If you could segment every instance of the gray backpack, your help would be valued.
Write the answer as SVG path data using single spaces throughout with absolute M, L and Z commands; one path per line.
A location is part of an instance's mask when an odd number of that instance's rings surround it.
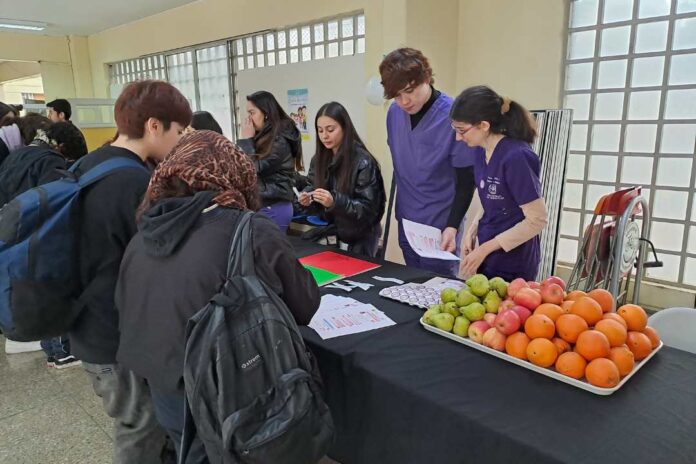
M 222 289 L 204 308 L 191 318 L 187 325 L 184 376 L 186 395 L 186 419 L 180 464 L 185 464 L 193 437 L 197 436 L 203 443 L 211 463 L 311 464 L 319 461 L 326 453 L 333 440 L 334 429 L 330 411 L 323 399 L 320 376 L 313 357 L 305 345 L 292 314 L 282 300 L 254 272 L 250 211 L 241 215 L 231 247 L 226 281 Z

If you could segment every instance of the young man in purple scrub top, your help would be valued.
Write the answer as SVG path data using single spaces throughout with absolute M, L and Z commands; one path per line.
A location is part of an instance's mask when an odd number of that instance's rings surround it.
M 478 86 L 467 89 L 458 96 L 451 109 L 452 126 L 456 131 L 456 138 L 471 147 L 480 147 L 484 149 L 475 158 L 474 170 L 476 183 L 483 210 L 466 233 L 462 246 L 462 260 L 460 266 L 460 276 L 467 277 L 477 272 L 490 277 L 499 276 L 509 281 L 519 277 L 529 280 L 536 280 L 540 259 L 540 243 L 539 236 L 547 222 L 547 214 L 540 183 L 540 160 L 530 147 L 536 135 L 536 125 L 530 113 L 522 106 L 506 97 L 502 97 L 488 87 Z
M 395 99 L 387 114 L 388 143 L 392 156 L 397 189 L 396 204 L 396 218 L 399 224 L 399 243 L 407 265 L 451 276 L 456 275 L 456 262 L 421 257 L 412 250 L 404 234 L 402 220 L 406 219 L 438 228 L 442 231 L 441 249 L 455 252 L 458 229 L 471 202 L 475 188 L 472 167 L 477 150 L 456 142 L 449 115 L 452 98 L 434 88 L 433 72 L 426 57 L 420 51 L 409 48 L 402 48 L 389 53 L 381 63 L 379 68 L 386 98 Z

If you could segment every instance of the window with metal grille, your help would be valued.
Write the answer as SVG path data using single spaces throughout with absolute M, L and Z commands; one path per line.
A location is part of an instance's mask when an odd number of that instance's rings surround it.
M 568 164 L 558 261 L 571 263 L 576 260 L 582 233 L 591 221 L 593 209 L 601 196 L 616 190 L 637 185 L 643 186 L 643 195 L 648 199 L 653 219 L 651 237 L 665 266 L 647 271 L 648 279 L 696 288 L 696 163 L 693 158 L 696 151 L 696 0 L 572 0 L 571 5 L 565 76 L 565 107 L 574 109 L 574 120 Z

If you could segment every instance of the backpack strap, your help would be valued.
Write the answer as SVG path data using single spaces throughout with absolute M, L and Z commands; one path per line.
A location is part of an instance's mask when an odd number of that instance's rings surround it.
M 236 276 L 251 276 L 255 274 L 252 242 L 251 223 L 251 219 L 254 213 L 250 211 L 243 211 L 240 215 L 236 231 L 230 249 L 228 260 L 227 279 Z
M 84 188 L 121 169 L 136 168 L 147 171 L 147 168 L 139 162 L 125 157 L 117 156 L 100 163 L 89 170 L 79 177 L 78 182 L 81 188 Z

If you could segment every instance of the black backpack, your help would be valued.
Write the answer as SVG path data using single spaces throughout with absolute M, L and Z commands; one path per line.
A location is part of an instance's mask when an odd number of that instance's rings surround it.
M 221 291 L 200 311 L 189 320 L 186 331 L 184 378 L 186 393 L 186 420 L 180 463 L 185 464 L 192 441 L 196 435 L 203 443 L 211 463 L 308 464 L 317 462 L 325 455 L 333 439 L 334 429 L 330 411 L 323 399 L 320 376 L 313 357 L 305 345 L 292 314 L 280 297 L 255 274 L 251 227 L 251 212 L 242 213 L 230 250 L 227 279 Z

